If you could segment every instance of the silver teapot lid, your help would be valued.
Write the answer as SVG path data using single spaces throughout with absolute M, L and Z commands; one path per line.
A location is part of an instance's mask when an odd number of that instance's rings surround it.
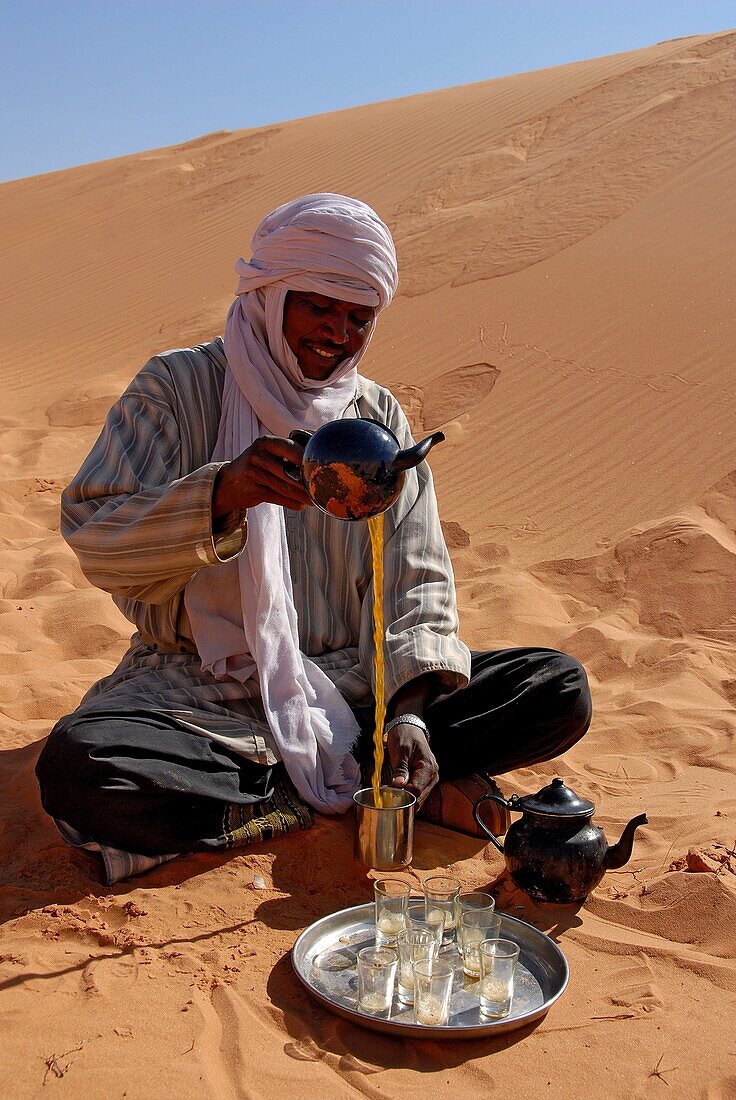
M 513 796 L 510 800 L 513 805 L 513 809 L 557 817 L 590 817 L 594 812 L 595 808 L 592 802 L 580 797 L 559 778 L 554 778 L 552 782 L 533 795 L 520 797 Z

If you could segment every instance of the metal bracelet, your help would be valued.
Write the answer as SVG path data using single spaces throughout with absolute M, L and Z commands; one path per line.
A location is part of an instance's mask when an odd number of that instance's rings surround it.
M 422 730 L 428 743 L 430 740 L 429 732 L 426 724 L 422 718 L 414 714 L 402 714 L 395 717 L 385 725 L 383 733 L 383 743 L 386 744 L 389 732 L 396 726 L 400 724 L 408 724 L 413 725 Z

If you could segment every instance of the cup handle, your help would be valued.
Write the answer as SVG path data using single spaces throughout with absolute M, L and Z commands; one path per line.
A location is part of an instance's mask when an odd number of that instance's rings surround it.
M 475 820 L 478 825 L 489 838 L 502 855 L 505 852 L 503 846 L 496 836 L 488 827 L 481 818 L 479 812 L 479 808 L 482 803 L 487 800 L 492 800 L 508 809 L 513 809 L 512 804 L 502 797 L 492 792 L 481 797 L 473 806 L 473 812 Z

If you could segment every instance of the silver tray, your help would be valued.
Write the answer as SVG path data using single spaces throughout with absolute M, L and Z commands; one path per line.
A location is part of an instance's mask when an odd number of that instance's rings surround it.
M 315 998 L 336 1014 L 373 1030 L 407 1037 L 469 1039 L 501 1034 L 527 1025 L 541 1018 L 565 991 L 569 975 L 567 962 L 560 948 L 543 932 L 521 920 L 501 913 L 501 936 L 517 943 L 521 948 L 510 1014 L 502 1019 L 492 1020 L 480 1016 L 477 984 L 464 977 L 461 960 L 455 942 L 442 949 L 442 958 L 454 964 L 455 970 L 448 1025 L 428 1026 L 416 1023 L 412 1006 L 403 1006 L 395 997 L 389 1018 L 376 1017 L 357 1008 L 357 952 L 363 947 L 375 944 L 374 903 L 367 903 L 334 913 L 318 920 L 300 934 L 292 950 L 292 962 L 297 976 Z

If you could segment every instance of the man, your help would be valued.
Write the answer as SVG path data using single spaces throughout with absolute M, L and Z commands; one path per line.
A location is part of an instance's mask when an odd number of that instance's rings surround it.
M 391 427 L 403 447 L 412 442 L 405 416 L 390 392 L 356 373 L 382 309 L 390 303 L 398 281 L 391 233 L 369 206 L 343 195 L 302 196 L 267 215 L 254 234 L 252 259 L 237 262 L 240 279 L 223 340 L 158 356 L 147 363 L 112 410 L 95 447 L 62 497 L 62 531 L 92 583 L 108 591 L 138 630 L 118 669 L 90 690 L 76 711 L 56 723 L 37 767 L 44 806 L 70 841 L 101 847 L 110 881 L 171 853 L 227 847 L 309 825 L 310 807 L 325 813 L 344 813 L 361 781 L 358 759 L 373 710 L 372 573 L 367 524 L 335 521 L 319 512 L 287 471 L 303 454 L 288 433 L 343 417 L 371 417 Z M 473 832 L 472 799 L 491 789 L 490 775 L 558 755 L 583 735 L 591 717 L 585 672 L 572 658 L 547 650 L 513 650 L 471 655 L 459 638 L 452 567 L 442 538 L 429 466 L 408 471 L 403 493 L 385 517 L 384 596 L 387 720 L 385 737 L 392 784 L 410 789 L 429 818 Z M 128 854 L 122 864 L 110 860 L 113 848 Z

